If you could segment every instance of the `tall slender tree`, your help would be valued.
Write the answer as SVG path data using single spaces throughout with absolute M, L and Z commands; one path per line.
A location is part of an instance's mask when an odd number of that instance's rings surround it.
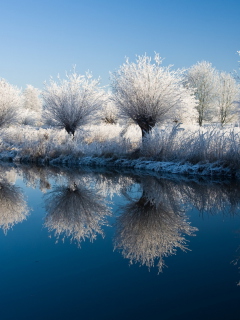
M 223 72 L 222 71 L 219 75 L 218 91 L 217 92 L 216 103 L 218 110 L 218 114 L 219 120 L 222 126 L 227 123 L 231 122 L 235 119 L 237 119 L 238 113 L 239 96 L 240 92 L 240 88 L 236 81 L 230 74 Z
M 201 127 L 204 121 L 210 121 L 213 117 L 216 112 L 215 103 L 217 92 L 218 78 L 218 74 L 215 68 L 212 67 L 211 63 L 203 61 L 196 64 L 189 69 L 186 76 L 187 80 L 187 85 L 195 90 L 195 96 L 197 100 L 196 109 L 198 113 L 198 123 Z

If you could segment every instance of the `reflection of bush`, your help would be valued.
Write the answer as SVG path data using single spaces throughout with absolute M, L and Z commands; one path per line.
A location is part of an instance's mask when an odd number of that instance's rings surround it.
M 0 226 L 3 230 L 6 235 L 8 230 L 14 225 L 25 220 L 28 214 L 28 210 L 27 205 L 24 199 L 24 197 L 19 187 L 10 184 L 7 180 L 4 179 L 0 181 Z
M 46 195 L 46 200 L 45 202 L 47 214 L 45 222 L 45 226 L 51 231 L 55 230 L 55 234 L 58 239 L 61 235 L 64 237 L 70 237 L 71 240 L 76 240 L 79 245 L 81 241 L 89 238 L 92 242 L 98 234 L 104 235 L 101 226 L 106 225 L 106 216 L 110 215 L 110 211 L 104 203 L 102 197 L 96 193 L 74 183 L 69 186 L 70 187 L 60 186 L 56 187 L 53 191 Z
M 187 221 L 183 211 L 181 210 L 178 198 L 174 198 L 174 184 L 168 181 L 162 184 L 152 177 L 145 178 L 142 184 L 143 191 L 142 196 L 137 200 L 129 200 L 128 204 L 122 208 L 122 213 L 117 219 L 115 243 L 115 247 L 121 250 L 124 257 L 129 259 L 130 263 L 137 262 L 150 268 L 154 265 L 155 260 L 158 260 L 158 268 L 161 272 L 164 265 L 164 257 L 175 254 L 178 248 L 185 251 L 187 249 L 186 245 L 186 241 L 183 234 L 192 235 L 197 229 L 191 226 Z

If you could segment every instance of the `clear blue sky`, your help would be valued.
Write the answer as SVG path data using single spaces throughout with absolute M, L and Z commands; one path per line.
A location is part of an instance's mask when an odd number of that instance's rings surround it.
M 235 52 L 240 49 L 240 0 L 105 0 L 0 0 L 0 77 L 7 79 L 10 83 L 24 88 L 27 83 L 39 88 L 43 88 L 43 82 L 51 76 L 56 77 L 59 73 L 61 77 L 76 64 L 78 73 L 84 73 L 88 70 L 92 71 L 94 77 L 101 76 L 103 86 L 109 84 L 109 71 L 115 71 L 124 61 L 126 56 L 134 61 L 136 55 L 148 54 L 153 56 L 155 51 L 165 58 L 164 65 L 173 64 L 176 68 L 189 67 L 199 61 L 206 60 L 211 62 L 217 69 L 229 72 L 238 68 L 239 57 Z

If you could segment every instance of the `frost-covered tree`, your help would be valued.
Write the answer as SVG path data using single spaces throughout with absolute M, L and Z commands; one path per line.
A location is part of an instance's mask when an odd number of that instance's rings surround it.
M 240 51 L 237 51 L 237 52 L 240 57 Z M 239 65 L 239 69 L 240 67 L 240 61 L 238 61 Z M 238 79 L 239 81 L 239 76 Z
M 36 88 L 31 85 L 27 85 L 26 89 L 23 92 L 23 110 L 21 118 L 22 118 L 22 123 L 27 124 L 33 124 L 41 119 L 42 107 L 42 102 L 39 96 L 40 96 L 40 90 Z
M 41 91 L 31 85 L 27 85 L 26 89 L 23 92 L 23 107 L 26 109 L 28 109 L 35 112 L 41 112 L 42 103 L 39 97 Z
M 86 73 L 86 75 L 78 75 L 75 71 L 71 74 L 66 76 L 66 79 L 62 79 L 58 78 L 58 82 L 51 79 L 49 85 L 45 84 L 45 87 L 42 93 L 44 103 L 43 106 L 43 116 L 46 121 L 50 121 L 52 125 L 60 128 L 64 128 L 67 132 L 74 135 L 76 129 L 92 120 L 96 113 L 100 108 L 103 101 L 105 93 L 99 86 L 99 80 L 92 79 L 92 75 L 90 73 Z
M 216 112 L 215 108 L 215 104 L 217 90 L 218 80 L 218 74 L 215 68 L 213 68 L 211 63 L 203 61 L 196 64 L 189 69 L 186 76 L 187 80 L 187 85 L 195 90 L 195 95 L 197 102 L 196 109 L 198 113 L 198 124 L 202 127 L 203 121 L 207 121 L 211 120 L 215 112 Z
M 100 117 L 103 122 L 107 124 L 116 124 L 118 119 L 118 111 L 114 102 L 111 98 L 111 96 L 109 93 L 106 97 L 105 103 L 102 104 L 102 107 L 100 111 Z
M 223 72 L 222 71 L 219 75 L 217 90 L 216 103 L 216 105 L 218 109 L 218 115 L 221 125 L 231 122 L 238 117 L 238 105 L 237 101 L 239 100 L 240 89 L 239 86 L 236 81 L 230 74 Z
M 189 108 L 194 107 L 194 99 L 191 94 L 191 91 L 182 85 L 183 75 L 183 70 L 172 70 L 171 66 L 163 67 L 161 58 L 156 53 L 153 63 L 150 57 L 146 56 L 138 56 L 135 63 L 130 63 L 128 59 L 115 73 L 111 74 L 111 84 L 113 95 L 113 99 L 120 113 L 123 118 L 130 119 L 141 128 L 142 133 L 142 137 L 152 129 L 157 123 L 161 123 L 170 118 L 174 121 L 174 110 L 179 109 L 187 103 Z
M 18 121 L 19 113 L 22 104 L 21 91 L 16 87 L 10 84 L 4 79 L 0 79 L 0 128 L 8 126 L 17 122 Z

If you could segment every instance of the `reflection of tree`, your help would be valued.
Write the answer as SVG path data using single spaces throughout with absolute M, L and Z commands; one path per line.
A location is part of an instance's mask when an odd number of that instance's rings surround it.
M 33 165 L 35 166 L 23 165 L 20 167 L 18 167 L 18 170 L 19 174 L 23 179 L 27 185 L 33 188 L 39 187 L 39 189 L 43 192 L 45 192 L 52 187 L 49 181 L 50 178 L 57 177 L 57 171 L 49 167 L 44 167 Z
M 181 209 L 179 199 L 174 197 L 175 193 L 174 184 L 168 181 L 160 181 L 151 177 L 145 177 L 142 183 L 142 194 L 140 198 L 136 200 L 129 198 L 127 203 L 122 209 L 122 214 L 117 218 L 115 244 L 115 248 L 121 249 L 124 257 L 130 259 L 130 263 L 138 262 L 142 265 L 150 267 L 154 266 L 154 262 L 158 259 L 158 266 L 160 272 L 164 265 L 164 257 L 175 254 L 178 248 L 184 251 L 187 249 L 186 245 L 186 241 L 183 234 L 192 235 L 197 229 L 190 226 L 183 211 Z
M 226 214 L 229 213 L 234 214 L 238 213 L 239 209 L 240 201 L 240 185 L 234 182 L 228 183 L 218 183 L 218 184 L 189 182 L 189 183 L 182 185 L 180 190 L 183 198 L 185 202 L 190 204 L 194 207 L 201 213 L 206 212 L 213 214 L 221 212 Z
M 14 225 L 25 220 L 29 212 L 23 195 L 19 187 L 10 184 L 7 180 L 3 179 L 0 182 L 0 226 L 3 230 L 6 235 L 8 230 Z
M 101 226 L 106 225 L 106 216 L 111 214 L 109 209 L 108 209 L 101 196 L 95 192 L 72 182 L 68 187 L 62 186 L 55 187 L 46 197 L 45 203 L 47 214 L 45 222 L 45 226 L 51 231 L 55 230 L 55 234 L 58 239 L 61 235 L 64 237 L 70 237 L 70 239 L 78 242 L 79 245 L 82 240 L 89 238 L 92 242 L 98 234 L 104 235 Z
M 111 198 L 115 195 L 120 195 L 124 192 L 122 191 L 127 189 L 134 183 L 134 179 L 130 174 L 128 175 L 124 175 L 119 173 L 115 171 L 109 172 L 105 171 L 105 172 L 97 174 L 96 177 L 96 185 L 100 191 L 103 196 L 108 196 Z

